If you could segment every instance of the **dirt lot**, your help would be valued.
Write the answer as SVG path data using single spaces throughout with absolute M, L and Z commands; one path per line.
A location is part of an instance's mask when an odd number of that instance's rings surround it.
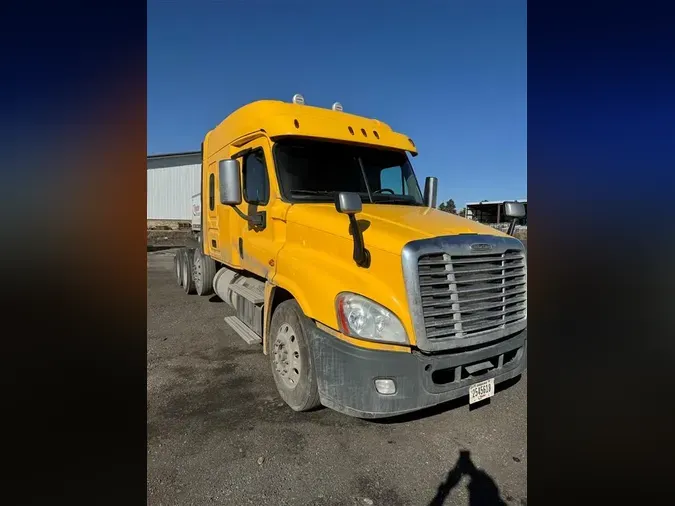
M 278 398 L 267 360 L 259 346 L 249 346 L 222 321 L 233 312 L 216 297 L 187 296 L 174 282 L 172 250 L 148 253 L 147 418 L 147 481 L 148 505 L 254 504 L 259 505 L 452 505 L 481 504 L 527 504 L 527 373 L 518 381 L 498 390 L 489 404 L 470 410 L 466 400 L 386 422 L 356 420 L 326 409 L 310 413 L 295 413 Z M 469 451 L 469 462 L 456 467 L 461 450 Z

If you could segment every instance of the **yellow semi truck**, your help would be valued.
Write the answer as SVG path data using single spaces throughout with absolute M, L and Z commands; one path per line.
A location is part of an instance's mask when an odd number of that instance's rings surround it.
M 178 250 L 175 261 L 177 281 L 187 293 L 216 294 L 237 312 L 224 320 L 248 343 L 262 345 L 281 398 L 295 411 L 307 411 L 322 405 L 352 416 L 371 418 L 403 414 L 466 395 L 472 403 L 493 396 L 496 384 L 519 375 L 525 369 L 527 337 L 527 254 L 521 241 L 488 226 L 435 209 L 437 179 L 427 177 L 423 194 L 410 161 L 418 153 L 414 141 L 380 121 L 346 113 L 338 102 L 331 109 L 308 106 L 298 94 L 289 102 L 263 100 L 240 107 L 206 135 L 202 143 L 201 214 L 195 227 L 199 246 Z M 522 204 L 507 204 L 507 214 L 516 219 L 523 214 Z

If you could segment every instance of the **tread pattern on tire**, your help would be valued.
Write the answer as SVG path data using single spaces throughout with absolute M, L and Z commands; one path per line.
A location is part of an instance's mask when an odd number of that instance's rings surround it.
M 174 258 L 174 272 L 176 276 L 176 281 L 178 286 L 181 287 L 183 284 L 183 274 L 182 270 L 183 266 L 182 254 L 184 253 L 182 248 L 176 251 Z
M 267 342 L 270 365 L 278 391 L 283 400 L 293 409 L 300 412 L 313 410 L 321 406 L 316 377 L 314 362 L 308 336 L 308 320 L 297 302 L 291 299 L 283 302 L 275 309 L 270 328 L 271 333 Z M 274 368 L 272 348 L 277 328 L 286 320 L 295 327 L 299 327 L 301 334 L 299 338 L 301 347 L 306 355 L 308 362 L 308 367 L 304 368 L 308 373 L 303 374 L 302 380 L 294 390 L 288 390 L 284 385 L 282 380 L 278 379 Z M 296 389 L 302 385 L 302 390 Z
M 183 287 L 184 291 L 188 294 L 192 294 L 196 293 L 195 285 L 192 273 L 193 271 L 193 260 L 194 250 L 186 248 L 183 257 L 184 262 L 183 265 L 184 272 L 183 273 L 183 281 L 184 279 Z

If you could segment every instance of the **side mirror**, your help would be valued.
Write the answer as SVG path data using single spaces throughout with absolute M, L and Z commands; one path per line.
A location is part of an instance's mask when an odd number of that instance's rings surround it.
M 219 160 L 219 183 L 220 203 L 226 205 L 236 205 L 241 204 L 242 200 L 239 166 L 238 161 L 231 159 Z
M 355 214 L 362 211 L 362 202 L 360 197 L 357 193 L 351 192 L 340 192 L 336 197 L 335 205 L 338 212 L 348 215 L 350 227 L 349 229 L 354 241 L 353 254 L 353 259 L 358 266 L 368 268 L 370 264 L 370 253 L 365 247 L 363 235 L 356 219 Z
M 362 202 L 360 197 L 357 193 L 349 192 L 340 192 L 337 196 L 335 204 L 336 210 L 340 213 L 351 215 L 358 213 L 362 211 Z
M 432 208 L 436 208 L 437 196 L 437 191 L 438 179 L 435 177 L 429 177 L 431 176 L 425 178 L 424 199 L 424 203 L 427 207 Z
M 505 202 L 504 204 L 505 216 L 509 218 L 522 218 L 526 215 L 525 208 L 524 204 L 519 202 Z

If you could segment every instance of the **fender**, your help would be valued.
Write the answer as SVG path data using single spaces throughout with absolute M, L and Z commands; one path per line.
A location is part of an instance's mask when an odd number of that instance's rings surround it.
M 267 356 L 267 343 L 272 314 L 271 310 L 273 301 L 276 293 L 277 286 L 289 292 L 293 298 L 297 301 L 305 315 L 310 314 L 309 304 L 306 297 L 297 297 L 303 293 L 296 284 L 289 280 L 285 280 L 283 277 L 276 274 L 273 282 L 268 280 L 265 282 L 264 295 L 263 318 L 263 337 L 262 341 L 263 349 L 263 353 Z M 280 278 L 282 285 L 276 281 Z
M 371 299 L 394 313 L 405 327 L 411 345 L 415 343 L 413 329 L 407 316 L 408 304 L 402 276 L 392 276 L 393 272 L 402 271 L 400 256 L 375 248 L 371 249 L 372 260 L 369 269 L 360 268 L 352 261 L 352 242 L 329 234 L 323 234 L 314 232 L 312 242 L 306 240 L 304 244 L 293 241 L 285 245 L 279 253 L 277 260 L 277 270 L 266 297 L 266 307 L 273 298 L 273 287 L 277 286 L 289 292 L 299 304 L 304 314 L 309 318 L 335 330 L 339 329 L 335 305 L 335 299 L 340 292 L 346 291 L 355 293 Z M 271 315 L 265 315 L 266 322 Z M 329 254 L 324 248 L 333 253 Z

